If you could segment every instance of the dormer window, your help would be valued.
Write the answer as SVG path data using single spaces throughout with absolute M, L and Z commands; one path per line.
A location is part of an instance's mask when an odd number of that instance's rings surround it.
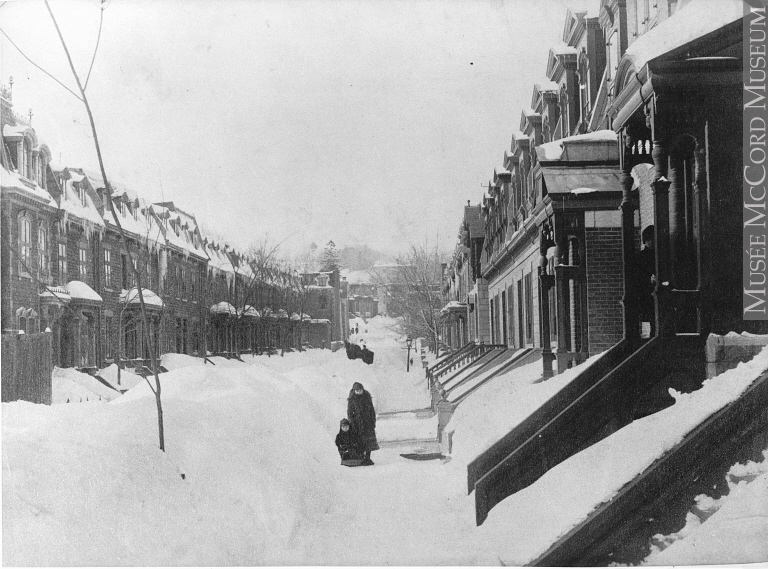
M 120 212 L 123 217 L 126 217 L 126 206 L 125 202 L 120 201 L 119 204 L 119 208 Z
M 132 211 L 134 220 L 137 221 L 138 221 L 138 207 L 133 207 Z
M 73 188 L 76 194 L 79 201 L 83 207 L 87 207 L 88 203 L 87 202 L 87 195 L 85 189 L 81 183 L 77 182 L 73 182 Z

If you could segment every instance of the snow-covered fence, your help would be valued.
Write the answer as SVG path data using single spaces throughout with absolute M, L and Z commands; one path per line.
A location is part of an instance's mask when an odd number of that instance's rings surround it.
M 3 335 L 2 340 L 1 364 L 2 368 L 2 402 L 21 400 L 50 405 L 52 401 L 52 333 L 48 333 Z

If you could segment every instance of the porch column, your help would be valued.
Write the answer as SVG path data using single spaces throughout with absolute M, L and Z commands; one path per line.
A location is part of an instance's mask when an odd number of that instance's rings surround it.
M 668 157 L 666 147 L 662 141 L 655 138 L 652 155 L 655 167 L 655 178 L 652 184 L 654 197 L 654 212 L 656 267 L 656 288 L 655 286 L 657 334 L 662 335 L 671 335 L 669 284 L 670 278 L 670 216 L 669 195 L 670 181 L 666 178 Z
M 556 214 L 554 218 L 555 262 L 555 288 L 557 319 L 557 340 L 558 344 L 557 351 L 558 373 L 564 370 L 567 366 L 567 357 L 569 337 L 569 329 L 567 305 L 568 301 L 568 281 L 563 271 L 558 268 L 564 263 L 563 255 L 567 255 L 567 245 L 564 233 L 564 225 L 562 217 Z
M 540 330 L 541 331 L 540 340 L 542 348 L 543 374 L 543 378 L 547 379 L 553 376 L 552 365 L 555 357 L 551 349 L 550 310 L 549 293 L 554 284 L 554 280 L 553 276 L 547 273 L 548 267 L 548 261 L 546 255 L 547 250 L 552 240 L 549 229 L 543 226 L 540 229 L 540 235 L 539 239 L 540 247 L 540 252 L 538 272 L 539 276 Z
M 681 156 L 676 153 L 670 155 L 668 168 L 669 192 L 668 204 L 669 210 L 669 279 L 675 288 L 685 289 L 689 288 L 684 282 L 689 275 L 687 268 L 686 241 L 685 228 L 685 183 L 684 162 Z
M 633 179 L 631 173 L 633 163 L 631 159 L 631 151 L 633 140 L 626 132 L 624 138 L 622 173 L 622 201 L 620 207 L 622 215 L 622 240 L 624 295 L 622 301 L 624 309 L 624 338 L 629 341 L 636 341 L 640 340 L 639 299 L 638 282 L 635 257 L 636 257 L 634 217 L 634 207 L 632 196 Z
M 589 355 L 589 320 L 587 290 L 586 263 L 586 231 L 582 225 L 580 234 L 578 251 L 579 263 L 579 267 L 577 271 L 578 279 L 578 286 L 580 305 L 580 351 L 583 355 L 583 362 Z
M 706 172 L 706 146 L 697 140 L 694 156 L 695 161 L 694 182 L 694 214 L 698 233 L 695 237 L 697 266 L 696 266 L 698 286 L 700 295 L 697 329 L 700 333 L 706 335 L 711 331 L 710 301 L 710 279 L 704 275 L 709 265 L 708 250 L 709 252 L 708 235 L 709 212 L 707 195 L 708 191 Z

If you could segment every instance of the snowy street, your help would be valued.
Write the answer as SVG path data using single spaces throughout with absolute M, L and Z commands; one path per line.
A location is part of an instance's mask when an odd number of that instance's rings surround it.
M 333 442 L 352 382 L 359 381 L 372 393 L 378 413 L 426 408 L 428 401 L 422 368 L 404 372 L 405 354 L 390 320 L 377 316 L 360 335 L 376 355 L 374 366 L 347 359 L 344 351 L 317 350 L 278 357 L 246 357 L 246 363 L 214 357 L 215 367 L 188 356 L 169 355 L 163 359 L 170 372 L 162 375 L 167 453 L 158 451 L 155 400 L 145 383 L 112 401 L 43 405 L 20 402 L 3 404 L 3 560 L 6 565 L 462 565 L 525 564 L 537 556 L 724 403 L 735 398 L 768 364 L 768 353 L 708 383 L 697 393 L 679 396 L 675 406 L 637 422 L 552 469 L 536 483 L 499 504 L 480 528 L 475 527 L 474 496 L 466 495 L 466 464 L 498 436 L 574 377 L 574 371 L 544 383 L 527 367 L 497 378 L 460 408 L 446 429 L 455 433 L 451 460 L 409 460 L 399 456 L 416 448 L 392 444 L 393 440 L 424 439 L 437 425 L 429 413 L 380 416 L 376 426 L 382 449 L 373 453 L 374 467 L 342 468 Z M 764 503 L 768 462 L 735 467 L 729 483 L 736 500 L 699 498 L 691 511 L 706 511 L 707 523 L 694 516 L 684 530 L 673 536 L 659 536 L 649 562 L 676 564 L 705 559 L 756 561 L 767 555 L 761 537 L 768 528 L 768 515 Z M 718 542 L 707 540 L 707 528 L 717 528 Z M 723 539 L 738 545 L 739 552 L 722 547 Z
M 216 358 L 217 366 L 180 367 L 162 376 L 167 453 L 158 451 L 154 399 L 143 383 L 111 403 L 97 402 L 43 406 L 21 402 L 3 405 L 3 538 L 5 563 L 38 565 L 410 564 L 482 564 L 499 562 L 475 540 L 473 502 L 465 494 L 464 468 L 439 461 L 410 461 L 399 456 L 402 448 L 386 448 L 374 453 L 375 467 L 341 468 L 333 441 L 340 418 L 346 415 L 346 397 L 353 381 L 361 381 L 373 395 L 378 412 L 427 407 L 428 399 L 421 368 L 405 374 L 405 354 L 388 329 L 382 327 L 363 335 L 378 359 L 373 367 L 347 359 L 344 352 L 319 351 L 257 358 L 247 364 Z M 172 356 L 164 361 L 171 367 L 200 362 L 191 358 Z M 380 420 L 379 438 L 386 442 L 386 420 Z

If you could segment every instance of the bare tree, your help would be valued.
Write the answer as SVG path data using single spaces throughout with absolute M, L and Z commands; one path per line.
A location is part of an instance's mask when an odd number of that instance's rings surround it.
M 420 246 L 412 245 L 407 253 L 398 256 L 394 264 L 375 266 L 371 271 L 373 279 L 385 301 L 388 313 L 398 320 L 397 331 L 412 338 L 425 337 L 433 350 L 437 352 L 439 338 L 436 314 L 442 305 L 442 298 L 440 286 L 441 262 L 444 257 L 436 246 L 431 247 L 426 243 Z
M 88 115 L 101 174 L 104 182 L 109 208 L 119 232 L 128 256 L 129 266 L 132 270 L 135 277 L 139 300 L 144 340 L 150 348 L 150 358 L 155 381 L 154 387 L 148 378 L 147 383 L 155 395 L 158 420 L 159 448 L 165 451 L 164 436 L 163 413 L 161 397 L 161 386 L 155 354 L 156 350 L 154 338 L 150 338 L 147 314 L 143 293 L 141 274 L 134 263 L 132 254 L 124 231 L 114 207 L 112 196 L 112 187 L 109 182 L 103 160 L 94 118 L 86 94 L 85 89 L 76 71 L 68 48 L 56 19 L 49 5 L 49 1 L 45 0 L 45 4 L 55 27 L 80 94 L 79 98 L 83 103 Z

